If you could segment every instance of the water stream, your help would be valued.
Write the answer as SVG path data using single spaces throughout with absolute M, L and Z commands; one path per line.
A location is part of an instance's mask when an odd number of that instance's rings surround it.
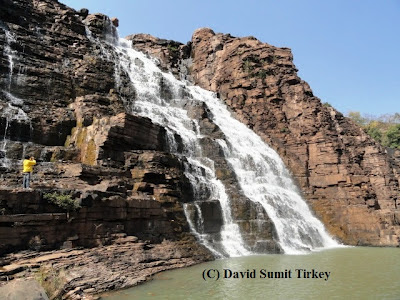
M 166 128 L 168 136 L 170 151 L 186 158 L 186 175 L 192 183 L 195 194 L 202 194 L 202 187 L 206 187 L 210 193 L 209 199 L 219 201 L 222 207 L 223 227 L 221 231 L 221 236 L 223 251 L 220 255 L 237 256 L 246 255 L 250 253 L 247 249 L 241 237 L 238 226 L 233 220 L 228 196 L 221 181 L 217 179 L 212 164 L 207 164 L 207 160 L 203 157 L 200 142 L 201 135 L 194 121 L 189 117 L 187 112 L 183 107 L 187 100 L 194 100 L 190 90 L 190 86 L 176 79 L 172 74 L 164 73 L 157 67 L 154 61 L 146 57 L 146 55 L 131 48 L 130 42 L 121 39 L 114 49 L 120 59 L 116 63 L 128 74 L 131 82 L 135 88 L 137 98 L 129 104 L 132 113 L 147 117 Z M 212 243 L 206 242 L 212 238 L 206 234 L 198 234 L 204 244 L 212 247 Z M 161 84 L 168 87 L 169 95 L 164 97 Z M 177 135 L 182 140 L 179 145 L 175 137 Z M 214 248 L 212 252 L 220 252 Z
M 14 60 L 17 53 L 17 51 L 13 50 L 11 46 L 11 44 L 16 42 L 16 39 L 13 33 L 7 29 L 4 25 L 0 23 L 0 29 L 4 30 L 5 36 L 5 46 L 3 52 L 3 53 L 8 59 L 9 64 L 8 83 L 7 88 L 9 92 L 11 90 L 12 80 L 14 69 Z

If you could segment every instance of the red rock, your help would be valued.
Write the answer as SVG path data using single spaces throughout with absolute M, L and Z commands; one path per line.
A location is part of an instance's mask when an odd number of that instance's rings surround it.
M 325 223 L 330 232 L 350 244 L 390 245 L 398 246 L 400 242 L 400 225 L 394 221 L 393 215 L 398 211 L 396 204 L 400 190 L 397 159 L 390 159 L 385 150 L 353 123 L 332 108 L 324 107 L 319 99 L 314 96 L 308 84 L 298 77 L 290 49 L 271 46 L 252 38 L 235 38 L 229 35 L 215 34 L 212 30 L 202 28 L 193 33 L 191 55 L 193 59 L 191 70 L 195 83 L 206 89 L 218 92 L 222 98 L 235 113 L 237 118 L 249 126 L 279 153 L 296 178 L 305 196 L 318 215 Z M 391 232 L 375 230 L 384 224 L 391 228 Z M 238 97 L 245 98 L 245 103 L 238 104 Z M 393 217 L 383 220 L 382 216 L 388 214 Z M 383 212 L 384 207 L 389 212 Z

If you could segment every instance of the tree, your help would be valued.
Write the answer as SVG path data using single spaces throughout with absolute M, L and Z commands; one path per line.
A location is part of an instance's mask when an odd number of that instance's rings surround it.
M 365 132 L 369 135 L 376 141 L 386 147 L 395 148 L 400 148 L 400 113 L 388 114 L 381 115 L 377 117 L 372 115 L 361 115 L 361 113 L 356 111 L 352 111 L 348 113 L 348 117 L 361 127 L 363 128 Z
M 376 121 L 372 121 L 365 126 L 365 131 L 374 139 L 380 143 L 382 143 L 383 132 L 382 128 L 383 130 L 382 122 Z
M 357 124 L 361 126 L 365 126 L 367 122 L 366 118 L 362 117 L 360 112 L 356 111 L 351 111 L 348 113 L 348 117 L 354 121 Z
M 390 126 L 386 134 L 387 142 L 387 146 L 392 148 L 396 148 L 400 149 L 400 124 L 395 124 L 391 126 Z

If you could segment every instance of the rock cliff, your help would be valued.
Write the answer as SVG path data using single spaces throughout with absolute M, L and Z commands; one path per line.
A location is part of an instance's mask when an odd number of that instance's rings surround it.
M 108 32 L 110 20 L 102 14 L 88 15 L 87 10 L 75 11 L 56 1 L 13 1 L 5 0 L 0 3 L 2 8 L 0 12 L 0 173 L 0 277 L 2 282 L 18 277 L 37 276 L 39 267 L 44 269 L 44 278 L 50 278 L 53 271 L 69 269 L 59 292 L 77 300 L 82 295 L 89 295 L 112 289 L 128 287 L 148 279 L 154 273 L 169 269 L 186 266 L 212 259 L 211 253 L 191 234 L 181 203 L 191 201 L 192 189 L 183 172 L 182 160 L 165 151 L 165 129 L 144 118 L 127 113 L 124 100 L 135 95 L 134 89 L 127 84 L 117 92 L 114 74 L 115 65 L 103 56 L 106 43 L 99 42 L 113 35 Z M 25 155 L 34 156 L 38 161 L 31 184 L 32 189 L 21 190 L 21 160 Z M 118 77 L 124 84 L 128 79 L 125 73 Z M 30 250 L 24 254 L 12 254 L 19 250 Z M 75 253 L 70 248 L 86 249 Z
M 200 29 L 193 34 L 191 54 L 193 58 L 192 73 L 195 83 L 207 89 L 217 91 L 237 116 L 277 150 L 293 173 L 307 198 L 317 214 L 324 222 L 332 234 L 338 237 L 348 244 L 357 245 L 385 245 L 398 246 L 400 241 L 399 212 L 399 177 L 385 150 L 357 126 L 333 108 L 323 106 L 318 98 L 314 96 L 310 86 L 297 76 L 290 49 L 274 47 L 260 42 L 253 37 L 241 38 L 234 38 L 228 35 L 214 34 L 210 29 Z
M 116 65 L 108 42 L 115 38 L 115 29 L 106 15 L 88 14 L 88 10 L 75 11 L 54 0 L 1 0 L 0 23 L 0 251 L 0 280 L 29 275 L 42 264 L 51 269 L 69 269 L 71 274 L 65 281 L 62 292 L 71 298 L 134 285 L 158 271 L 185 266 L 212 259 L 210 251 L 195 240 L 184 213 L 183 203 L 187 204 L 189 215 L 197 222 L 201 211 L 204 219 L 202 231 L 218 238 L 222 222 L 220 202 L 213 200 L 200 202 L 199 208 L 193 207 L 194 191 L 185 173 L 185 158 L 168 152 L 168 138 L 166 129 L 147 118 L 132 114 L 128 99 L 135 99 L 137 91 L 130 83 L 128 74 Z M 157 58 L 160 68 L 218 94 L 230 108 L 235 116 L 253 130 L 279 153 L 293 174 L 310 205 L 334 236 L 352 245 L 399 246 L 400 228 L 400 157 L 398 152 L 385 150 L 353 123 L 331 107 L 324 107 L 307 84 L 299 78 L 289 48 L 279 48 L 263 43 L 252 37 L 237 38 L 204 28 L 196 31 L 187 45 L 142 34 L 128 36 L 135 48 Z M 222 137 L 222 132 L 213 122 L 207 107 L 187 101 L 185 108 L 189 116 L 199 124 L 202 152 L 213 161 L 217 177 L 226 187 L 226 191 L 233 203 L 232 214 L 249 249 L 258 252 L 281 252 L 276 240 L 274 226 L 265 211 L 245 197 L 216 140 Z M 20 160 L 26 155 L 34 155 L 38 160 L 31 190 L 21 190 Z M 71 200 L 80 207 L 66 208 L 59 204 L 60 199 Z M 171 91 L 160 82 L 160 89 L 167 99 Z M 204 199 L 208 193 L 206 186 L 202 191 Z M 31 252 L 13 253 L 28 248 Z
M 133 46 L 160 59 L 162 67 L 180 76 L 178 66 L 190 62 L 189 73 L 185 74 L 187 78 L 204 88 L 218 93 L 239 120 L 252 129 L 279 153 L 292 172 L 310 205 L 332 234 L 347 244 L 364 245 L 399 246 L 400 236 L 399 160 L 394 151 L 380 146 L 358 126 L 333 108 L 325 106 L 313 93 L 309 85 L 298 77 L 292 54 L 289 48 L 280 48 L 261 42 L 253 37 L 236 38 L 226 34 L 215 34 L 211 29 L 203 28 L 195 31 L 191 41 L 186 45 L 180 44 L 172 48 L 172 41 L 161 40 L 145 35 L 134 35 L 129 37 L 133 42 Z M 188 56 L 187 48 L 191 48 Z

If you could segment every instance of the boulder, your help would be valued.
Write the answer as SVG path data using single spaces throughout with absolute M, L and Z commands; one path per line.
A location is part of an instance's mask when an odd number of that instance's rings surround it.
M 2 299 L 7 300 L 33 300 L 31 299 L 40 300 L 47 300 L 49 299 L 44 290 L 41 286 L 36 280 L 32 279 L 17 279 L 19 280 L 14 280 L 10 282 L 3 286 L 0 286 L 0 292 Z

